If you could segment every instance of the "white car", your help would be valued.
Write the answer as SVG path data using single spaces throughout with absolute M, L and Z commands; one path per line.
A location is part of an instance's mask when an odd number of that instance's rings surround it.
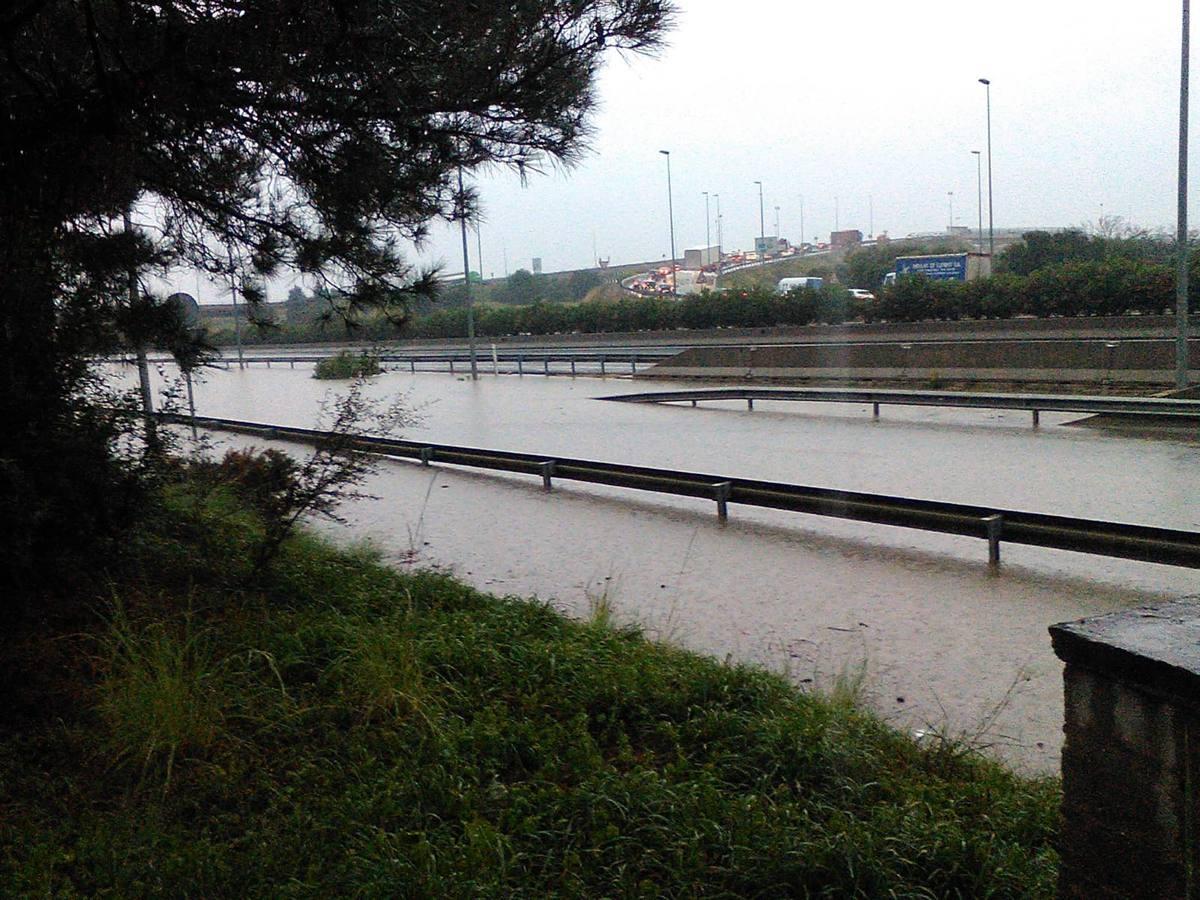
M 851 288 L 849 289 L 849 293 L 853 299 L 865 301 L 872 301 L 876 299 L 875 295 L 868 290 Z

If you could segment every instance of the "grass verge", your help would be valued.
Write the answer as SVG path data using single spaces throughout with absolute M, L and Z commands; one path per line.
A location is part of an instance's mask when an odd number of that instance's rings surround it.
M 254 590 L 232 588 L 224 579 L 191 577 L 187 589 L 145 574 L 117 582 L 96 632 L 72 637 L 79 649 L 71 676 L 73 703 L 34 719 L 0 739 L 0 894 L 49 896 L 728 897 L 1051 897 L 1055 886 L 1058 783 L 1052 779 L 1028 780 L 952 746 L 921 747 L 848 702 L 808 694 L 759 669 L 733 666 L 649 641 L 601 616 L 571 622 L 539 602 L 489 596 L 440 575 L 391 572 L 365 551 L 340 551 L 303 536 L 293 540 Z M 208 566 L 238 570 L 239 543 L 208 536 Z M 196 529 L 167 533 L 158 527 L 152 553 Z
M 326 357 L 318 361 L 314 369 L 313 378 L 327 380 L 361 378 L 379 374 L 382 370 L 377 356 L 367 353 L 358 353 L 347 351 L 342 351 L 332 356 Z

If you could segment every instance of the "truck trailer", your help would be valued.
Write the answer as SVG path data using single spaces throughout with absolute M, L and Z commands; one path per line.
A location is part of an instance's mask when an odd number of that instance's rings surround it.
M 973 252 L 962 253 L 899 257 L 896 261 L 896 271 L 885 276 L 884 283 L 888 284 L 905 275 L 922 275 L 931 280 L 969 281 L 989 276 L 991 272 L 991 255 Z

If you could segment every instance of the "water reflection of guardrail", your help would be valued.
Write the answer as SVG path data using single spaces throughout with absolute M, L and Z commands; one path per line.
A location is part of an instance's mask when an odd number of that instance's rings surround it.
M 600 398 L 606 400 L 637 403 L 657 403 L 690 402 L 694 406 L 700 401 L 744 400 L 752 410 L 754 400 L 872 404 L 874 417 L 878 418 L 881 406 L 922 406 L 1016 410 L 1032 412 L 1033 425 L 1039 424 L 1039 412 L 1050 411 L 1171 417 L 1183 420 L 1200 420 L 1200 401 L 1168 398 L 1109 397 L 999 393 L 818 388 L 779 389 L 738 387 L 634 393 Z
M 421 461 L 526 474 L 541 478 L 547 491 L 556 479 L 586 482 L 713 500 L 720 518 L 727 518 L 729 504 L 740 504 L 980 538 L 988 542 L 990 563 L 999 563 L 1001 541 L 1200 569 L 1200 533 L 1141 525 L 1107 522 L 989 507 L 917 499 L 596 461 L 366 436 L 353 437 L 350 444 L 361 451 Z M 330 433 L 316 430 L 199 416 L 194 422 L 200 427 L 312 444 L 330 439 Z M 192 422 L 188 416 L 169 414 L 162 418 L 178 425 Z

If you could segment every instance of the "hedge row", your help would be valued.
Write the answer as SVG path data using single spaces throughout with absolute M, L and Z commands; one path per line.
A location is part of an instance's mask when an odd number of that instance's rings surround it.
M 481 338 L 528 334 L 636 332 L 659 330 L 838 324 L 849 321 L 892 322 L 969 319 L 1000 319 L 1018 316 L 1110 316 L 1167 313 L 1175 306 L 1175 276 L 1170 266 L 1113 257 L 1099 262 L 1073 262 L 1036 271 L 1029 276 L 1001 275 L 972 282 L 931 281 L 919 276 L 901 279 L 897 284 L 877 291 L 877 301 L 858 301 L 836 284 L 777 295 L 765 288 L 730 290 L 681 298 L 653 297 L 569 304 L 540 302 L 522 306 L 476 306 L 475 331 Z M 397 334 L 395 326 L 382 320 L 366 322 L 352 333 L 357 340 L 385 340 L 399 338 L 458 338 L 467 334 L 467 311 L 459 306 L 410 319 Z M 328 340 L 346 335 L 312 324 L 293 324 L 269 329 L 247 337 L 248 341 L 297 342 Z M 1200 256 L 1191 271 L 1189 306 L 1200 309 Z M 215 335 L 217 343 L 233 335 Z

